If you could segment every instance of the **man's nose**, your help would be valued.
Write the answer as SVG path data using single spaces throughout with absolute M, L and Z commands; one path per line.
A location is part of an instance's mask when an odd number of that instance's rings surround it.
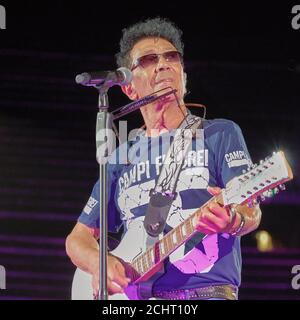
M 169 69 L 169 63 L 165 58 L 163 55 L 159 55 L 158 58 L 158 62 L 156 68 L 157 72 L 158 71 Z

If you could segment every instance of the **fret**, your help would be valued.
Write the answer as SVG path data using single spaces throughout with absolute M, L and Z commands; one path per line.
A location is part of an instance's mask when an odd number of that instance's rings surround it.
M 139 269 L 138 270 L 138 266 L 137 259 L 133 261 L 131 265 L 132 265 L 132 269 L 130 271 L 130 278 L 134 281 L 139 278 L 141 273 Z
M 185 233 L 185 237 L 186 239 L 189 235 L 188 228 L 188 224 L 187 226 L 186 221 L 183 222 L 183 226 Z
M 176 227 L 176 233 L 178 241 L 178 243 L 182 243 L 183 239 L 182 234 L 180 228 L 181 227 Z
M 195 232 L 196 228 L 196 224 L 195 226 L 196 222 L 194 222 L 200 220 L 197 218 L 200 218 L 196 215 L 192 215 L 194 216 L 191 216 L 190 220 L 190 224 L 192 229 L 192 232 Z
M 155 243 L 155 250 L 154 248 L 155 256 L 155 262 L 156 264 L 159 260 L 160 261 L 161 254 L 160 247 L 160 242 L 156 242 L 158 243 Z
M 162 238 L 162 241 L 161 239 L 159 243 L 161 255 L 164 256 L 165 254 L 166 253 L 164 240 Z
M 166 239 L 168 247 L 168 252 L 172 251 L 174 247 L 174 246 L 171 239 L 170 234 L 167 234 L 166 237 Z
M 187 229 L 187 225 L 186 227 L 185 220 L 182 224 L 182 228 L 184 237 L 184 240 L 186 238 L 188 234 Z
M 149 269 L 149 262 L 148 251 L 146 251 L 143 256 L 144 258 L 145 264 L 145 268 L 144 270 L 146 273 Z
M 170 250 L 169 247 L 168 237 L 166 236 L 165 235 L 163 239 L 166 251 L 166 254 L 168 254 Z
M 164 245 L 162 241 L 160 241 L 159 244 L 159 249 L 160 259 L 163 259 L 164 258 L 164 254 L 163 249 L 164 251 Z
M 170 250 L 169 249 L 169 244 L 168 237 L 166 234 L 163 239 L 165 244 L 165 245 L 166 252 L 167 256 Z
M 189 217 L 185 222 L 187 233 L 191 235 L 193 233 L 194 229 L 192 223 L 192 217 Z
M 173 248 L 175 248 L 178 244 L 175 230 L 173 229 L 171 234 L 170 237 L 170 238 Z
M 141 260 L 143 272 L 144 274 L 147 270 L 147 264 L 144 258 L 145 258 L 143 254 L 141 257 Z
M 153 261 L 151 253 L 151 250 L 152 252 L 151 248 L 146 251 L 147 261 L 148 266 L 150 269 L 153 265 Z
M 151 259 L 152 265 L 155 265 L 155 251 L 154 247 L 151 247 L 150 252 Z
M 185 227 L 185 224 L 183 224 L 180 226 L 181 231 L 182 231 L 183 238 L 184 240 L 187 234 Z
M 144 256 L 145 257 L 146 269 L 145 271 L 148 271 L 151 267 L 151 263 L 149 259 L 149 255 L 148 257 L 149 252 L 147 250 L 146 253 Z
M 142 274 L 143 273 L 143 269 L 141 261 L 141 259 L 139 256 L 137 259 L 137 268 L 140 274 Z
M 134 270 L 138 271 L 137 261 L 135 260 L 132 262 L 132 266 Z
M 171 234 L 172 240 L 174 245 L 177 245 L 178 244 L 177 239 L 177 234 L 174 228 L 172 231 L 172 236 Z
M 173 239 L 173 235 L 176 233 L 173 232 L 171 233 L 169 238 L 172 249 L 173 251 L 175 247 L 176 248 L 177 243 L 176 242 L 174 243 Z

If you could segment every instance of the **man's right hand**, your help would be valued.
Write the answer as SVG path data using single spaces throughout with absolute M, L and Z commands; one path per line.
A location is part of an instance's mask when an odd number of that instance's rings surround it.
M 126 275 L 125 268 L 118 258 L 111 255 L 107 255 L 107 280 L 108 294 L 110 295 L 118 293 L 124 293 L 124 289 L 127 287 L 131 280 Z M 96 263 L 96 268 L 92 275 L 92 283 L 94 296 L 98 296 L 99 292 L 99 263 L 100 262 Z

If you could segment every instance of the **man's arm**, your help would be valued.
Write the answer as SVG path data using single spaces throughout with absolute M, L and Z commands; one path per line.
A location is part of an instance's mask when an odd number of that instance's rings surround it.
M 68 255 L 74 264 L 82 270 L 87 272 L 94 275 L 99 264 L 99 248 L 97 240 L 99 235 L 99 231 L 97 229 L 93 229 L 79 222 L 75 226 L 72 231 L 68 236 L 66 240 L 66 251 Z
M 97 295 L 99 291 L 99 246 L 97 240 L 99 237 L 99 230 L 91 228 L 79 222 L 78 222 L 66 240 L 66 252 L 74 264 L 82 270 L 91 274 L 93 279 L 92 283 L 94 294 Z M 123 288 L 127 288 L 130 279 L 126 277 L 125 269 L 121 262 L 115 256 L 108 255 L 107 262 L 107 278 L 108 294 L 123 293 Z

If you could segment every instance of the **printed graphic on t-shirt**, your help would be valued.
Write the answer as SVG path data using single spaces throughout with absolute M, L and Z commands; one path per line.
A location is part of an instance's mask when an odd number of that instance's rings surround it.
M 196 208 L 183 209 L 183 201 L 189 201 L 179 194 L 182 191 L 194 189 L 201 189 L 205 190 L 208 186 L 209 178 L 209 171 L 207 167 L 208 150 L 204 150 L 200 152 L 191 151 L 187 159 L 179 176 L 176 189 L 178 195 L 171 206 L 167 220 L 167 225 L 173 228 L 177 226 L 195 212 Z M 150 175 L 150 169 L 149 165 L 144 163 L 142 166 L 141 163 L 132 167 L 130 171 L 123 174 L 119 180 L 119 195 L 117 200 L 120 209 L 123 215 L 122 219 L 129 221 L 135 217 L 134 213 L 136 209 L 149 203 L 150 198 L 149 193 L 155 186 L 155 179 L 150 180 L 140 184 L 133 184 Z M 170 261 L 177 260 L 184 257 L 184 244 L 183 246 L 170 255 Z M 138 166 L 146 169 L 143 172 L 143 176 L 137 174 L 139 171 Z M 131 227 L 127 232 L 131 232 L 136 235 L 139 231 Z M 156 176 L 158 176 L 160 167 L 156 165 Z
M 91 196 L 88 201 L 83 211 L 88 215 L 90 214 L 92 210 L 98 203 L 98 201 L 94 198 Z
M 225 160 L 227 163 L 229 168 L 237 167 L 245 165 L 247 165 L 247 166 L 251 164 L 251 160 L 249 159 L 247 154 L 243 151 L 242 150 L 239 150 L 235 151 L 225 154 Z

